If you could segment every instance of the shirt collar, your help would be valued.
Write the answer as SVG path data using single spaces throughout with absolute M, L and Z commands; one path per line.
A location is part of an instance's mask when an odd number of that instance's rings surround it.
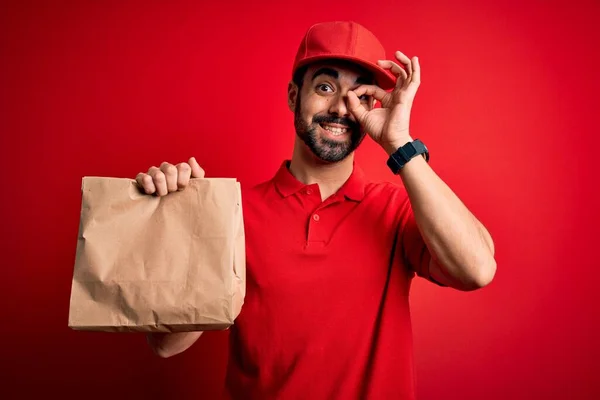
M 273 181 L 276 189 L 282 197 L 287 197 L 298 192 L 310 185 L 307 185 L 301 182 L 294 177 L 289 170 L 290 160 L 284 160 L 273 179 Z M 351 200 L 360 201 L 363 199 L 365 190 L 366 182 L 365 175 L 362 169 L 353 160 L 353 171 L 349 178 L 340 188 L 336 194 L 342 195 Z

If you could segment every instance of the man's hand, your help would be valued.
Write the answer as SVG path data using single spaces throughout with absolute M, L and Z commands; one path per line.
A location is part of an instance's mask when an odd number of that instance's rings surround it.
M 163 162 L 159 168 L 154 166 L 149 169 L 147 173 L 139 173 L 136 178 L 137 182 L 146 194 L 155 194 L 158 196 L 163 196 L 171 192 L 182 190 L 187 187 L 191 178 L 204 178 L 205 174 L 204 170 L 200 167 L 193 156 L 187 163 L 180 163 L 175 165 Z
M 410 116 L 413 102 L 420 83 L 420 66 L 417 56 L 410 59 L 398 50 L 395 55 L 404 68 L 397 63 L 389 60 L 378 60 L 379 65 L 383 68 L 390 70 L 398 78 L 395 88 L 389 93 L 375 85 L 363 85 L 352 91 L 348 91 L 348 100 L 350 110 L 356 119 L 372 138 L 390 154 L 403 145 L 412 140 L 409 130 Z M 366 94 L 372 96 L 376 100 L 381 102 L 381 108 L 368 109 L 360 102 L 359 97 Z

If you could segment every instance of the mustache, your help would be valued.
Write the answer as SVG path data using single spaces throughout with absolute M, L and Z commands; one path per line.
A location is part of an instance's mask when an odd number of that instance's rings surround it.
M 313 118 L 313 123 L 324 124 L 322 123 L 337 124 L 342 125 L 349 129 L 353 131 L 358 131 L 359 126 L 358 123 L 351 120 L 349 118 L 337 117 L 330 115 L 315 115 Z

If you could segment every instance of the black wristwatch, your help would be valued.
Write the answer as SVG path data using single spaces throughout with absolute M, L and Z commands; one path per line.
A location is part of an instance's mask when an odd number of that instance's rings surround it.
M 429 162 L 429 152 L 426 146 L 419 139 L 415 139 L 415 140 L 404 145 L 396 150 L 388 159 L 387 164 L 391 170 L 394 174 L 398 174 L 404 165 L 413 158 L 419 155 L 423 155 L 426 161 Z

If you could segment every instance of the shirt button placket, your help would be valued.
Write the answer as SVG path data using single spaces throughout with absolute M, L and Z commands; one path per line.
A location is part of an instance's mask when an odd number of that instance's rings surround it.
M 321 216 L 316 212 L 310 216 L 308 234 L 307 241 L 307 245 L 314 250 L 324 247 L 324 233 L 323 231 L 324 227 L 321 222 Z

